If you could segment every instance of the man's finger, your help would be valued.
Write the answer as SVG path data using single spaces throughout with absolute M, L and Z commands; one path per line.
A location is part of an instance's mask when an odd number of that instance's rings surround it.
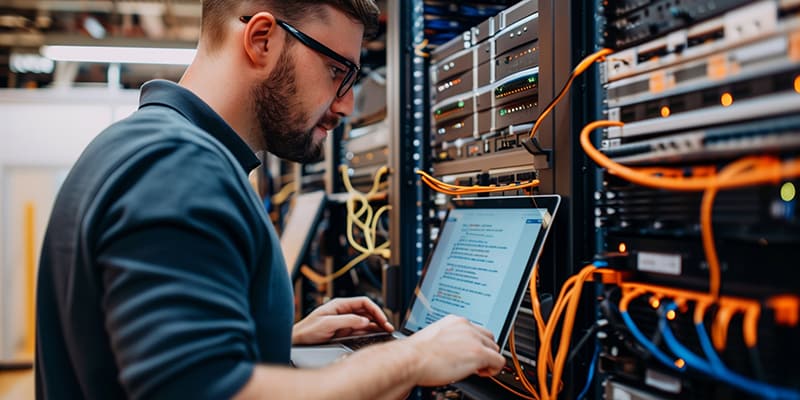
M 487 368 L 482 368 L 477 371 L 477 374 L 482 377 L 491 377 L 497 375 L 500 371 L 500 369 L 496 370 L 486 367 Z
M 321 324 L 324 330 L 330 332 L 334 332 L 345 329 L 354 330 L 364 329 L 372 322 L 366 317 L 353 314 L 347 314 L 345 315 L 331 315 L 323 317 L 321 321 Z
M 478 334 L 480 340 L 482 345 L 496 352 L 499 352 L 499 347 L 492 337 L 488 337 L 482 334 Z
M 394 331 L 394 327 L 389 323 L 387 317 L 380 307 L 367 297 L 361 296 L 362 297 L 346 298 L 341 298 L 335 303 L 337 312 L 338 314 L 352 313 L 362 315 L 372 320 L 383 329 L 390 332 Z
M 494 336 L 491 331 L 481 326 L 475 325 L 473 323 L 473 325 L 477 330 L 479 332 L 486 337 L 487 337 L 493 341 L 494 341 Z
M 349 334 L 353 336 L 354 336 L 367 334 L 381 332 L 383 332 L 387 331 L 383 328 L 374 323 L 370 323 L 365 329 L 355 330 Z
M 489 362 L 489 366 L 485 367 L 492 375 L 496 375 L 506 364 L 506 359 L 499 353 L 495 351 L 489 350 L 487 348 L 487 355 Z

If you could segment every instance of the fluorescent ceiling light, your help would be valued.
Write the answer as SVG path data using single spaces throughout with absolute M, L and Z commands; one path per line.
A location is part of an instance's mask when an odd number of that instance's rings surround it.
M 128 63 L 182 65 L 189 65 L 194 57 L 196 51 L 194 49 L 178 48 L 132 47 L 90 46 L 48 45 L 40 49 L 42 55 L 55 61 L 91 62 L 98 63 Z

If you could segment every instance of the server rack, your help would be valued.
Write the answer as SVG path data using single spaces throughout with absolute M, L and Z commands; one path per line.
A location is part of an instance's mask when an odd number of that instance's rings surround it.
M 796 109 L 800 95 L 800 75 L 798 2 L 788 1 L 682 1 L 631 1 L 594 4 L 600 26 L 598 44 L 615 50 L 605 61 L 597 86 L 602 88 L 601 119 L 614 121 L 596 134 L 595 144 L 606 157 L 661 180 L 632 183 L 630 174 L 613 175 L 602 169 L 596 188 L 594 210 L 598 236 L 597 257 L 625 278 L 599 286 L 598 316 L 610 322 L 602 331 L 595 396 L 653 399 L 798 398 L 797 343 L 798 276 L 788 265 L 797 258 L 800 241 L 793 192 L 798 176 L 789 170 L 800 149 Z M 717 191 L 717 185 L 749 174 L 756 181 Z M 691 191 L 686 187 L 705 178 L 708 184 Z M 751 165 L 733 174 L 730 169 L 745 162 Z M 781 172 L 769 172 L 766 165 L 783 165 Z M 663 189 L 665 180 L 678 184 Z
M 460 185 L 521 183 L 537 177 L 542 184 L 531 193 L 557 193 L 563 196 L 562 207 L 540 263 L 538 292 L 544 308 L 548 307 L 566 279 L 592 258 L 594 246 L 591 212 L 592 169 L 583 155 L 573 132 L 589 118 L 583 111 L 592 105 L 581 96 L 578 104 L 573 107 L 570 97 L 564 99 L 536 133 L 537 142 L 532 151 L 525 150 L 524 143 L 534 120 L 567 80 L 575 60 L 582 58 L 594 43 L 591 28 L 585 25 L 587 15 L 579 2 L 541 1 L 522 1 L 504 5 L 499 13 L 435 48 L 430 55 L 430 114 L 431 172 L 435 177 Z M 539 335 L 532 317 L 530 299 L 526 298 L 516 324 L 517 351 L 524 370 L 534 379 Z M 490 380 L 471 378 L 454 385 L 469 398 L 507 398 L 515 396 Z M 579 367 L 565 371 L 563 396 L 574 397 L 584 382 L 592 352 L 580 352 L 569 365 Z M 428 203 L 433 238 L 436 234 L 437 218 L 447 203 L 447 196 L 433 195 Z M 504 384 L 521 393 L 525 390 L 519 383 L 517 373 L 509 367 L 497 378 Z M 576 336 L 589 326 L 592 312 L 585 308 Z M 587 82 L 580 80 L 575 84 L 586 94 Z M 510 190 L 499 195 L 522 194 L 526 191 Z M 505 348 L 504 353 L 510 358 L 510 350 Z

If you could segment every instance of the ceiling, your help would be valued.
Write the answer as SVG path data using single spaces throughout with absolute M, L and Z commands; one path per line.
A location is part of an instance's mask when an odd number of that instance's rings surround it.
M 201 9 L 201 0 L 0 0 L 0 87 L 41 87 L 51 85 L 64 68 L 56 68 L 51 72 L 46 72 L 46 66 L 31 60 L 32 56 L 21 56 L 27 54 L 37 55 L 41 46 L 47 44 L 116 45 L 150 47 L 194 47 L 199 36 Z M 142 82 L 154 78 L 178 79 L 185 67 L 175 66 L 129 64 L 121 66 L 120 81 L 124 87 L 138 87 Z M 69 81 L 76 86 L 106 85 L 108 64 L 82 64 L 69 69 Z
M 0 88 L 25 88 L 46 87 L 65 83 L 72 86 L 106 86 L 110 76 L 108 64 L 82 64 L 65 65 L 40 59 L 37 55 L 42 45 L 60 44 L 110 46 L 163 47 L 194 48 L 200 31 L 201 0 L 0 0 Z M 179 80 L 185 66 L 125 64 L 121 66 L 119 81 L 124 88 L 137 88 L 145 81 L 156 78 Z M 385 64 L 385 43 L 386 15 L 382 14 L 378 37 L 366 44 L 362 56 L 362 64 L 368 70 Z M 378 0 L 379 7 L 385 11 L 385 0 Z

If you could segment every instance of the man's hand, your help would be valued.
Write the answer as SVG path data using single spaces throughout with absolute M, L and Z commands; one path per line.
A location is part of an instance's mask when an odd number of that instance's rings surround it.
M 486 377 L 498 374 L 505 364 L 505 359 L 499 352 L 499 348 L 494 341 L 492 333 L 486 329 L 478 326 L 461 317 L 449 315 L 442 319 L 398 343 L 412 348 L 418 352 L 419 363 L 413 366 L 412 374 L 416 376 L 415 383 L 422 386 L 435 386 L 447 384 L 464 378 L 473 373 Z
M 317 308 L 306 317 L 294 325 L 292 336 L 292 344 L 316 344 L 325 342 L 333 338 L 377 332 L 392 332 L 394 329 L 383 312 L 376 304 L 366 297 L 356 297 L 354 298 L 340 298 L 334 299 Z

